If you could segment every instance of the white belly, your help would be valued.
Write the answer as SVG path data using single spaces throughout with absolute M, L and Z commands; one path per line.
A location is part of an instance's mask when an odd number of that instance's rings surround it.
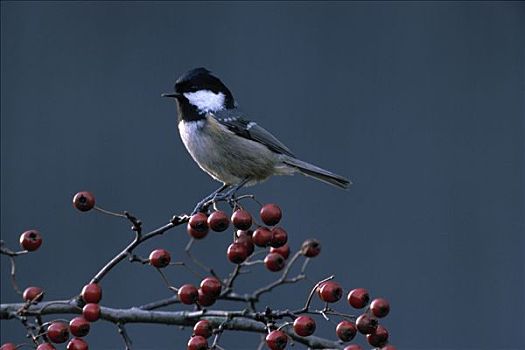
M 282 168 L 279 156 L 260 143 L 243 138 L 236 135 L 218 122 L 212 117 L 208 116 L 206 120 L 186 122 L 181 120 L 178 125 L 182 141 L 192 157 L 202 169 L 215 179 L 227 184 L 236 184 L 247 178 L 252 179 L 251 184 L 264 180 Z

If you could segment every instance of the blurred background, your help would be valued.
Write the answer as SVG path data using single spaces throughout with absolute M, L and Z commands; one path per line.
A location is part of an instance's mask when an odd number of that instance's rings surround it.
M 132 236 L 127 222 L 92 212 L 82 214 L 71 208 L 72 195 L 80 190 L 91 190 L 103 208 L 130 211 L 142 219 L 146 229 L 161 225 L 177 213 L 188 212 L 198 200 L 218 186 L 193 163 L 178 136 L 175 104 L 159 95 L 171 89 L 176 78 L 191 67 L 204 66 L 216 73 L 232 90 L 240 106 L 302 158 L 350 178 L 355 184 L 346 192 L 300 176 L 275 178 L 243 192 L 256 194 L 260 201 L 278 203 L 284 210 L 283 225 L 288 231 L 293 250 L 306 238 L 319 237 L 324 251 L 309 267 L 309 281 L 281 288 L 263 299 L 261 306 L 300 307 L 312 283 L 333 273 L 346 290 L 366 286 L 373 296 L 388 297 L 393 308 L 384 323 L 398 349 L 525 349 L 525 260 L 524 52 L 525 6 L 518 2 L 351 2 L 256 2 L 1 2 L 1 238 L 9 247 L 17 247 L 20 232 L 37 227 L 45 238 L 40 251 L 18 259 L 18 281 L 22 288 L 31 285 L 43 286 L 48 300 L 72 297 Z M 124 263 L 103 281 L 105 306 L 128 307 L 170 296 L 158 276 L 150 267 Z M 129 325 L 128 330 L 136 349 L 183 349 L 192 330 L 158 325 Z M 233 267 L 224 256 L 231 234 L 211 234 L 194 248 L 195 255 L 224 275 Z M 120 349 L 125 347 L 114 325 L 99 320 L 87 338 L 93 349 Z M 155 247 L 170 249 L 174 260 L 181 260 L 187 235 L 181 227 L 138 249 L 144 257 Z M 225 349 L 254 349 L 260 343 L 258 334 L 226 333 L 220 343 Z M 17 321 L 1 321 L 0 341 L 26 342 L 24 329 Z M 277 275 L 257 269 L 238 280 L 241 292 L 271 281 Z M 1 256 L 1 303 L 19 301 L 9 282 L 9 260 Z M 198 283 L 190 273 L 174 268 L 167 273 L 173 284 Z M 319 319 L 319 334 L 334 339 L 334 325 Z M 336 306 L 347 312 L 353 312 L 343 300 Z M 217 307 L 234 309 L 240 306 L 220 302 Z

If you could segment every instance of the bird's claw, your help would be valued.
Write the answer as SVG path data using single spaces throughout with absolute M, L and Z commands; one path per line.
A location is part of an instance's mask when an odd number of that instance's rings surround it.
M 233 208 L 237 202 L 236 198 L 235 193 L 217 193 L 211 198 L 206 198 L 197 204 L 191 215 L 193 215 L 199 212 L 207 213 L 210 206 L 214 205 L 220 202 L 225 202 L 229 204 Z

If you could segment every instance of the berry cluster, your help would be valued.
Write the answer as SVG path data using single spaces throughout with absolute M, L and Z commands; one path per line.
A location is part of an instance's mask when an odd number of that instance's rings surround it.
M 325 309 L 319 312 L 324 316 L 334 314 L 339 316 L 343 316 L 343 320 L 338 323 L 335 329 L 336 336 L 343 342 L 348 342 L 353 340 L 358 332 L 365 336 L 369 344 L 375 348 L 380 348 L 386 350 L 395 350 L 395 347 L 387 343 L 389 334 L 386 328 L 378 323 L 378 318 L 382 318 L 389 314 L 390 308 L 388 301 L 382 298 L 375 299 L 369 304 L 370 299 L 368 291 L 362 288 L 352 289 L 347 296 L 347 301 L 353 308 L 362 309 L 366 307 L 365 312 L 356 318 L 352 316 L 334 312 L 328 305 L 338 302 L 343 297 L 343 289 L 336 281 L 325 281 L 316 286 L 316 292 L 320 300 L 326 304 Z M 311 316 L 302 315 L 295 318 L 292 324 L 293 330 L 298 336 L 305 337 L 313 335 L 316 329 L 316 322 Z M 270 331 L 266 337 L 266 345 L 272 350 L 280 350 L 285 349 L 288 342 L 288 335 L 281 329 L 288 324 L 285 324 L 277 329 Z M 358 350 L 362 349 L 358 344 L 350 344 L 343 349 L 346 350 Z
M 209 216 L 201 212 L 193 215 L 189 220 L 187 227 L 187 231 L 190 236 L 195 239 L 204 239 L 210 230 L 217 232 L 225 231 L 232 224 L 236 232 L 234 242 L 227 248 L 227 257 L 229 261 L 235 264 L 241 264 L 254 252 L 255 246 L 263 248 L 272 247 L 264 259 L 264 263 L 267 269 L 274 272 L 282 270 L 290 253 L 290 249 L 287 243 L 288 239 L 288 234 L 282 227 L 274 226 L 279 223 L 282 217 L 281 209 L 276 204 L 265 204 L 260 211 L 260 217 L 265 226 L 255 223 L 250 213 L 246 210 L 239 208 L 233 212 L 230 219 L 225 212 L 218 210 L 212 212 Z M 257 226 L 253 231 L 252 228 L 255 225 Z
M 231 215 L 216 209 L 211 212 L 200 212 L 188 217 L 178 217 L 170 222 L 174 225 L 184 223 L 191 242 L 205 238 L 210 231 L 223 232 L 231 227 L 234 233 L 232 242 L 226 250 L 226 258 L 236 266 L 227 279 L 221 279 L 210 269 L 211 276 L 201 279 L 198 286 L 188 283 L 176 287 L 170 286 L 162 270 L 177 263 L 172 262 L 171 253 L 162 247 L 151 251 L 147 259 L 143 259 L 133 254 L 131 250 L 122 253 L 133 261 L 138 261 L 156 268 L 162 275 L 170 290 L 176 293 L 178 302 L 187 305 L 194 305 L 198 311 L 211 306 L 219 299 L 227 299 L 233 295 L 250 304 L 253 312 L 243 311 L 243 316 L 262 323 L 268 333 L 264 341 L 270 350 L 285 350 L 291 336 L 300 340 L 314 335 L 317 327 L 314 316 L 321 316 L 327 320 L 333 317 L 341 319 L 335 327 L 335 336 L 344 343 L 352 341 L 358 333 L 362 334 L 372 347 L 387 350 L 396 350 L 388 343 L 389 332 L 378 320 L 388 315 L 390 308 L 388 301 L 382 298 L 371 299 L 367 290 L 363 288 L 352 289 L 345 298 L 350 306 L 363 311 L 358 317 L 334 310 L 332 306 L 343 298 L 343 288 L 330 277 L 316 284 L 307 299 L 305 307 L 294 311 L 277 311 L 266 307 L 265 311 L 257 312 L 255 303 L 259 301 L 259 295 L 265 293 L 282 284 L 296 282 L 305 277 L 304 270 L 309 259 L 320 255 L 321 247 L 319 241 L 312 239 L 305 240 L 299 250 L 291 257 L 287 231 L 279 225 L 282 218 L 282 210 L 275 204 L 261 205 L 258 217 L 254 217 L 234 200 Z M 101 317 L 102 290 L 99 283 L 89 283 L 83 287 L 75 305 L 82 308 L 82 315 L 73 318 L 68 323 L 62 320 L 55 320 L 41 324 L 38 334 L 30 334 L 38 350 L 54 350 L 56 344 L 67 343 L 67 350 L 88 350 L 88 344 L 83 338 L 90 333 L 90 324 Z M 259 263 L 272 272 L 283 271 L 277 281 L 243 297 L 233 293 L 233 282 L 243 267 Z M 208 319 L 202 318 L 195 323 L 187 345 L 187 350 L 221 349 L 216 343 L 224 330 L 221 326 L 214 326 Z M 135 243 L 140 244 L 142 238 L 140 221 L 126 212 L 122 214 L 113 213 L 95 206 L 95 197 L 89 192 L 84 191 L 76 194 L 73 199 L 73 206 L 82 213 L 94 209 L 107 214 L 123 217 L 132 222 L 132 229 L 137 234 Z M 38 250 L 42 243 L 42 236 L 37 230 L 28 230 L 19 237 L 23 251 L 15 252 L 3 249 L 2 253 L 12 257 Z M 38 306 L 44 298 L 44 289 L 30 285 L 21 294 L 26 305 L 18 311 L 22 313 L 30 307 Z M 301 256 L 306 260 L 300 274 L 295 278 L 287 278 L 290 267 Z M 310 305 L 315 295 L 325 306 L 320 310 L 315 310 Z M 17 348 L 12 342 L 1 345 L 0 350 L 13 350 Z M 360 350 L 361 346 L 349 343 L 343 350 Z M 266 256 L 260 260 L 253 260 L 255 256 L 262 253 Z M 92 281 L 100 282 L 103 275 L 97 275 Z M 104 274 L 115 265 L 106 265 Z M 211 346 L 207 343 L 214 334 L 215 338 Z M 148 237 L 164 231 L 152 231 Z M 339 348 L 342 343 L 332 343 Z M 288 317 L 292 322 L 284 321 Z
M 74 318 L 70 320 L 69 324 L 63 321 L 54 321 L 48 322 L 45 332 L 40 335 L 44 341 L 37 346 L 37 350 L 55 350 L 54 344 L 61 344 L 67 342 L 72 334 L 73 338 L 68 343 L 66 347 L 69 350 L 88 350 L 88 344 L 83 338 L 90 332 L 90 322 L 96 322 L 100 317 L 100 308 L 99 303 L 102 297 L 102 290 L 98 284 L 91 283 L 84 286 L 80 294 L 81 302 L 85 305 L 82 309 L 82 315 Z M 29 305 L 38 304 L 43 298 L 43 290 L 38 287 L 29 287 L 24 290 L 22 295 L 25 302 Z M 16 345 L 8 343 L 3 345 L 0 349 L 3 350 L 15 349 Z

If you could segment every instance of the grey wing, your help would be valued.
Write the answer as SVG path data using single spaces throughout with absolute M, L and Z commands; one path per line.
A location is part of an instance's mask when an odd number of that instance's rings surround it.
M 231 109 L 216 112 L 212 115 L 216 120 L 227 127 L 231 131 L 240 136 L 263 144 L 271 150 L 275 152 L 287 155 L 295 158 L 294 154 L 281 142 L 269 132 L 252 121 L 247 120 L 242 117 L 243 114 L 237 109 Z

